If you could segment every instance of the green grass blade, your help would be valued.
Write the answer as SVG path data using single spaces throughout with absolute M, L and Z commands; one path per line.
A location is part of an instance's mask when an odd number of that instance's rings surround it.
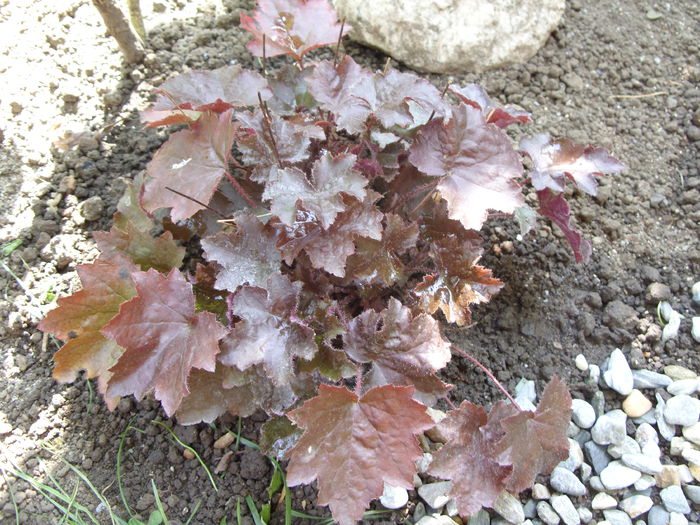
M 0 471 L 2 474 L 5 484 L 8 488 L 9 495 L 15 512 L 15 524 L 20 525 L 19 516 L 19 509 L 14 496 L 14 491 L 6 475 L 5 470 L 1 465 L 0 467 Z
M 180 445 L 184 448 L 190 451 L 196 458 L 202 467 L 205 471 L 209 479 L 211 484 L 216 492 L 218 492 L 218 488 L 214 479 L 210 471 L 201 457 L 193 448 L 181 441 L 170 427 L 163 423 L 154 419 L 152 423 L 158 424 L 164 428 L 169 432 L 171 437 Z
M 190 515 L 185 523 L 185 525 L 190 525 L 191 521 L 193 520 L 195 516 L 202 504 L 202 500 L 201 499 L 196 502 L 196 503 L 194 507 L 190 513 Z
M 116 473 L 118 489 L 122 503 L 127 511 L 131 519 L 135 518 L 135 514 L 128 503 L 124 490 L 121 473 L 122 471 L 121 467 L 125 440 L 127 435 L 130 430 L 134 430 L 140 433 L 145 433 L 145 432 L 131 425 L 135 418 L 133 416 L 120 436 L 120 440 L 117 453 L 116 464 Z
M 246 494 L 245 500 L 255 524 L 256 525 L 267 525 L 262 519 L 259 513 L 251 496 Z
M 157 488 L 153 479 L 151 479 L 151 484 L 157 508 L 161 515 L 161 521 L 164 525 L 168 525 L 168 521 L 161 501 L 159 495 Z M 150 525 L 150 518 L 149 523 Z

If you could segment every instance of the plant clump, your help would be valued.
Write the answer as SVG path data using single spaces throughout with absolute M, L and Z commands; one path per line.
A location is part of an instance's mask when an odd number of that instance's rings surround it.
M 563 191 L 568 183 L 594 196 L 597 176 L 623 168 L 606 151 L 543 135 L 523 138 L 517 149 L 503 128 L 530 122 L 530 115 L 518 108 L 498 105 L 478 85 L 449 85 L 443 92 L 416 75 L 391 69 L 372 73 L 349 57 L 309 62 L 307 52 L 336 44 L 347 30 L 325 0 L 261 0 L 253 17 L 241 15 L 242 26 L 254 36 L 247 48 L 262 59 L 263 74 L 232 65 L 212 71 L 190 71 L 163 83 L 153 106 L 142 113 L 147 127 L 186 125 L 166 141 L 120 201 L 111 231 L 94 234 L 101 254 L 95 262 L 77 267 L 84 289 L 58 303 L 39 326 L 67 342 L 55 355 L 55 379 L 72 382 L 81 370 L 96 379 L 110 409 L 126 394 L 141 399 L 151 392 L 182 425 L 213 421 L 226 412 L 245 417 L 260 409 L 272 416 L 262 433 L 270 451 L 289 460 L 287 480 L 291 486 L 318 480 L 319 504 L 327 504 L 340 524 L 354 523 L 386 484 L 411 488 L 421 450 L 416 437 L 436 425 L 425 409 L 448 397 L 451 388 L 437 376 L 456 352 L 474 360 L 445 339 L 439 319 L 465 327 L 470 321 L 472 305 L 487 302 L 504 285 L 479 263 L 483 248 L 479 231 L 492 212 L 515 215 L 525 235 L 540 214 L 562 229 L 578 262 L 590 257 L 590 244 L 573 228 Z M 566 457 L 571 396 L 561 380 L 551 380 L 535 412 L 521 410 L 513 400 L 497 402 L 489 412 L 467 401 L 449 411 L 437 429 L 444 441 L 427 473 L 453 482 L 451 494 L 463 516 L 493 505 L 501 491 L 521 492 Z M 266 56 L 290 55 L 295 61 L 268 73 Z M 536 194 L 537 210 L 525 205 L 526 193 Z

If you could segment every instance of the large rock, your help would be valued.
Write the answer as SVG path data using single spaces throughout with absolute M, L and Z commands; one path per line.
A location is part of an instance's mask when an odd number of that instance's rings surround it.
M 416 70 L 443 73 L 475 72 L 525 61 L 534 55 L 557 25 L 565 8 L 565 0 L 371 0 L 333 0 L 336 10 L 354 27 L 349 36 L 359 42 L 379 49 Z

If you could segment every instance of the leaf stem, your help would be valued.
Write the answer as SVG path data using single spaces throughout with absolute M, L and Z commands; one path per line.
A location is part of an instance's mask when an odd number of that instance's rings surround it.
M 411 216 L 419 210 L 429 199 L 432 195 L 434 193 L 430 190 L 418 204 L 409 214 L 409 216 Z M 437 186 L 438 182 L 434 184 Z
M 345 22 L 345 18 L 343 18 L 341 22 L 341 26 L 336 46 L 335 50 L 334 59 L 334 68 L 336 68 L 338 63 L 339 51 L 344 29 Z
M 475 358 L 471 355 L 453 344 L 451 346 L 452 350 L 456 352 L 469 360 L 483 371 L 495 384 L 504 394 L 511 402 L 518 410 L 522 410 L 521 409 L 515 400 L 500 382 L 493 374 L 491 371 Z
M 232 185 L 234 188 L 244 199 L 252 208 L 257 208 L 258 205 L 252 198 L 243 188 L 237 180 L 226 170 L 225 175 L 227 179 Z
M 362 383 L 362 369 L 361 365 L 358 365 L 357 368 L 356 382 L 355 389 L 355 393 L 358 398 L 361 397 Z
M 279 168 L 283 168 L 283 166 L 280 158 L 276 140 L 273 133 L 271 125 L 271 117 L 268 110 L 267 106 L 262 99 L 260 92 L 257 93 L 260 106 L 263 116 L 263 126 L 265 130 L 269 136 L 271 148 L 277 164 Z
M 387 213 L 390 213 L 407 202 L 418 194 L 426 190 L 435 188 L 440 181 L 435 182 L 426 184 L 412 190 L 408 193 L 402 197 L 389 209 Z
M 219 216 L 225 219 L 226 216 L 217 210 L 198 200 L 168 186 L 165 186 L 165 189 L 174 193 L 182 197 L 192 201 L 200 205 Z

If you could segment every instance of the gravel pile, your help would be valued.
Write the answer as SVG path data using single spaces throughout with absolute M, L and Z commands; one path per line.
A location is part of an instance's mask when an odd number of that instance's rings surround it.
M 591 386 L 592 395 L 587 399 L 573 399 L 572 420 L 568 431 L 569 457 L 555 468 L 547 480 L 537 484 L 520 499 L 504 492 L 493 509 L 481 511 L 463 522 L 449 496 L 451 481 L 425 482 L 418 475 L 415 480 L 420 501 L 413 511 L 412 522 L 417 525 L 453 525 L 458 522 L 473 525 L 504 525 L 508 523 L 534 525 L 578 525 L 582 524 L 613 525 L 683 525 L 699 523 L 700 512 L 700 379 L 696 372 L 681 366 L 669 365 L 660 373 L 642 369 L 632 370 L 621 349 L 615 349 L 601 365 L 589 364 L 582 353 L 575 358 L 575 367 L 588 375 L 586 382 Z M 534 410 L 537 399 L 534 382 L 523 379 L 515 388 L 516 400 L 521 408 Z M 402 488 L 387 487 L 380 501 L 387 508 L 400 509 L 408 502 L 408 493 Z M 424 473 L 433 457 L 427 452 L 418 464 L 418 471 Z M 700 305 L 700 298 L 693 298 Z

